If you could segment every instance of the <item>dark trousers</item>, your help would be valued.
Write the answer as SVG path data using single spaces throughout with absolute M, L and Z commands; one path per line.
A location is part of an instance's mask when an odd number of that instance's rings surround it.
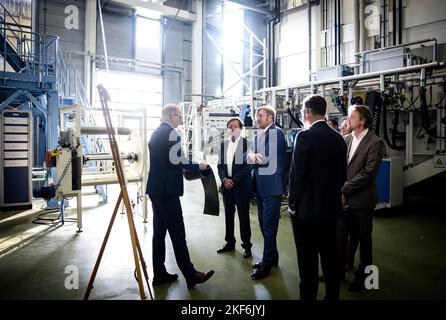
M 268 196 L 262 197 L 257 191 L 256 195 L 259 223 L 262 234 L 264 238 L 264 248 L 263 252 L 262 265 L 266 267 L 271 267 L 274 262 L 278 261 L 279 257 L 277 249 L 277 240 L 276 242 L 280 214 L 281 200 L 282 196 Z
M 359 243 L 360 261 L 358 269 L 356 273 L 356 278 L 362 279 L 366 278 L 364 272 L 366 267 L 373 264 L 372 240 L 373 222 L 373 209 L 350 209 L 351 213 L 351 226 L 352 224 L 351 238 L 353 243 Z
M 234 223 L 235 211 L 237 207 L 240 226 L 240 234 L 242 242 L 242 247 L 245 249 L 250 249 L 252 245 L 250 241 L 251 235 L 251 231 L 249 215 L 250 201 L 250 193 L 244 192 L 239 192 L 233 188 L 229 190 L 224 190 L 223 195 L 223 199 L 225 210 L 225 224 L 226 228 L 225 235 L 225 241 L 230 245 L 235 245 L 236 241 L 234 234 Z
M 344 210 L 344 214 L 342 216 L 337 222 L 337 242 L 339 262 L 339 266 L 340 276 L 345 276 L 346 266 L 353 267 L 355 255 L 358 245 L 357 239 L 353 239 L 353 224 L 354 220 L 350 211 L 348 210 Z
M 326 294 L 325 300 L 339 300 L 340 284 L 338 269 L 338 259 L 336 241 L 336 221 L 319 221 L 298 219 L 291 215 L 294 236 L 297 252 L 300 281 L 300 299 L 309 301 L 316 300 L 319 283 L 319 254 L 321 258 L 321 265 L 325 280 Z
M 181 205 L 179 197 L 155 196 L 151 196 L 153 212 L 153 248 L 152 253 L 154 277 L 161 276 L 167 272 L 165 266 L 165 237 L 168 230 L 171 239 L 176 260 L 179 267 L 185 278 L 190 278 L 196 271 L 191 262 L 186 242 L 186 237 Z

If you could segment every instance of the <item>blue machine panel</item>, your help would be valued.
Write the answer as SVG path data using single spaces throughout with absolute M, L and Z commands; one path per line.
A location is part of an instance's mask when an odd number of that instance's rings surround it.
M 381 162 L 377 175 L 377 181 L 378 199 L 378 203 L 389 203 L 390 201 L 390 182 L 391 164 L 389 160 L 385 159 Z

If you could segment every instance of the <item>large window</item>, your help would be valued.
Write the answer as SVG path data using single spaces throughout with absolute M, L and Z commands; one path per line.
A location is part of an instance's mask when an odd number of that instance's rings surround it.
M 162 77 L 157 75 L 112 71 L 108 72 L 98 68 L 96 83 L 103 84 L 108 91 L 111 98 L 110 107 L 112 110 L 113 122 L 114 126 L 128 126 L 130 123 L 122 123 L 122 119 L 117 116 L 120 110 L 124 110 L 127 112 L 138 109 L 145 108 L 147 113 L 147 127 L 150 132 L 159 126 L 161 114 L 162 96 Z M 97 91 L 95 91 L 95 106 L 99 107 L 100 103 Z M 100 126 L 104 126 L 102 113 L 97 118 Z
M 244 31 L 243 27 L 244 21 L 244 10 L 238 5 L 227 1 L 224 3 L 223 14 L 223 50 L 226 58 L 224 62 L 224 85 L 223 92 L 225 96 L 231 96 L 238 97 L 243 94 L 243 82 L 240 81 L 239 75 L 243 75 L 243 68 L 242 64 L 243 56 L 243 46 L 242 42 Z
M 135 42 L 136 46 L 135 50 L 137 59 L 142 61 L 161 62 L 161 37 L 160 39 L 161 29 L 160 18 L 159 13 L 153 12 L 152 13 L 144 12 L 145 17 L 138 16 L 136 22 L 136 40 Z

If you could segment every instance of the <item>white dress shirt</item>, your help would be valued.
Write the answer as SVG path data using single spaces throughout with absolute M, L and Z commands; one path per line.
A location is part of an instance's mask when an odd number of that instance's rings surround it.
M 231 139 L 229 142 L 228 147 L 226 155 L 226 159 L 228 175 L 230 177 L 232 177 L 232 166 L 235 153 L 237 149 L 238 144 L 241 138 L 241 136 L 239 136 L 233 143 Z
M 260 133 L 264 133 L 275 123 L 273 122 L 264 129 L 260 129 Z
M 360 143 L 365 136 L 368 132 L 368 129 L 365 129 L 364 131 L 357 136 L 356 137 L 354 130 L 352 133 L 352 141 L 348 158 L 348 162 L 349 164 L 358 147 Z

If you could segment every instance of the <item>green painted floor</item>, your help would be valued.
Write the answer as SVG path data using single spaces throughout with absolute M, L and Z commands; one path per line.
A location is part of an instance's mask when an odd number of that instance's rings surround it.
M 166 264 L 168 271 L 180 274 L 179 280 L 169 285 L 157 287 L 153 292 L 156 299 L 298 299 L 298 274 L 296 252 L 288 213 L 282 213 L 278 231 L 279 267 L 273 269 L 272 274 L 264 280 L 254 281 L 250 278 L 251 264 L 261 259 L 263 240 L 258 226 L 256 208 L 252 205 L 251 216 L 253 259 L 242 259 L 242 249 L 238 242 L 236 252 L 217 254 L 216 249 L 224 244 L 224 217 L 222 204 L 219 217 L 202 215 L 203 198 L 200 182 L 186 182 L 185 188 L 186 192 L 182 200 L 188 245 L 192 260 L 196 268 L 201 271 L 213 269 L 217 272 L 209 281 L 189 291 L 175 262 L 170 239 L 167 238 L 167 259 Z M 82 299 L 114 206 L 113 199 L 117 199 L 117 187 L 110 188 L 109 205 L 97 206 L 98 196 L 84 196 L 84 231 L 76 234 L 76 225 L 70 222 L 61 227 L 42 227 L 28 223 L 31 219 L 25 220 L 23 225 L 11 226 L 11 222 L 3 223 L 0 219 L 0 244 L 15 229 L 32 228 L 36 233 L 32 239 L 11 250 L 5 251 L 0 257 L 0 299 Z M 347 289 L 353 277 L 353 272 L 347 273 L 347 282 L 342 283 L 341 299 L 446 299 L 446 210 L 425 208 L 416 204 L 400 210 L 380 212 L 374 219 L 374 260 L 379 269 L 379 290 L 351 293 Z M 127 222 L 125 215 L 118 215 L 90 299 L 139 299 L 137 284 L 133 276 L 134 265 Z M 140 215 L 135 215 L 136 224 L 144 255 L 149 266 L 148 270 L 151 277 L 151 212 L 149 203 L 149 223 L 143 224 Z M 66 289 L 65 284 L 71 268 L 79 270 L 79 289 Z M 318 296 L 321 300 L 324 295 L 324 283 L 320 284 Z M 236 228 L 236 239 L 240 238 Z

